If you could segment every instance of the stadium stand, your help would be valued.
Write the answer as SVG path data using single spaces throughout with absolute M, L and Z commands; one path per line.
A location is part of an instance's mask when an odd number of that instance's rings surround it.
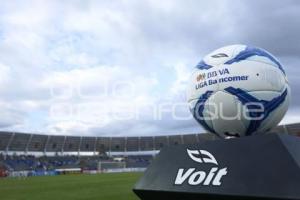
M 0 134 L 0 151 L 7 151 L 8 149 L 8 144 L 9 144 L 12 137 L 13 137 L 14 133 L 2 132 Z
M 139 140 L 139 148 L 137 148 L 141 151 L 150 151 L 154 150 L 154 137 L 140 137 Z
M 28 143 L 31 136 L 32 135 L 27 134 L 17 133 L 15 133 L 11 142 L 9 146 L 9 151 L 25 151 Z
M 66 139 L 66 136 L 50 136 L 49 134 L 47 141 L 45 145 L 45 149 L 44 152 L 58 152 L 63 151 L 64 144 Z
M 80 145 L 81 143 L 80 147 L 80 151 L 83 152 L 92 152 L 96 151 L 97 138 L 93 137 L 82 137 L 81 140 Z
M 158 137 L 154 137 L 155 150 L 159 150 L 163 148 L 164 147 L 169 145 L 168 138 L 169 140 L 169 136 L 156 136 Z
M 300 136 L 300 123 L 298 124 L 291 124 L 287 126 L 283 127 L 285 128 L 285 132 L 289 134 L 294 135 Z
M 218 139 L 215 135 L 206 133 L 194 134 L 170 135 L 148 137 L 150 136 L 138 137 L 88 137 L 68 136 L 46 135 L 22 133 L 6 132 L 0 132 L 0 152 L 24 152 L 25 154 L 28 152 L 57 152 L 61 153 L 66 152 L 97 152 L 101 153 L 110 152 L 129 152 L 150 151 L 159 150 L 166 146 L 184 144 L 192 144 L 204 141 Z M 293 124 L 278 126 L 270 131 L 269 133 L 282 133 L 300 136 L 300 123 L 296 124 Z
M 41 152 L 45 151 L 46 141 L 47 143 L 48 136 L 44 135 L 39 135 L 33 134 L 29 143 L 27 147 L 27 151 L 34 152 Z
M 111 138 L 111 142 L 110 147 L 111 151 L 118 152 L 124 152 L 125 150 L 125 138 L 123 137 L 113 137 L 115 138 Z
M 125 144 L 126 148 L 126 151 L 139 151 L 140 147 L 139 149 L 139 138 L 137 137 L 129 137 L 127 138 L 126 139 L 126 146 Z
M 195 142 L 199 142 L 198 137 L 198 135 L 196 134 L 191 134 L 187 135 L 183 135 L 183 143 L 186 144 L 194 144 Z
M 68 136 L 68 138 L 67 136 L 63 145 L 63 151 L 66 152 L 79 152 L 80 150 L 80 143 L 82 138 L 80 137 L 74 137 L 76 136 L 72 137 Z
M 98 138 L 97 142 L 96 151 L 99 152 L 103 153 L 106 152 L 110 152 L 111 150 L 110 146 L 110 142 L 111 138 L 105 137 L 101 138 Z
M 153 158 L 153 156 L 149 155 L 141 155 L 137 156 L 128 156 L 126 159 L 126 167 L 133 168 L 145 168 L 149 165 Z
M 108 167 L 117 168 L 121 166 L 131 169 L 143 169 L 147 167 L 152 160 L 154 155 L 162 148 L 167 146 L 183 144 L 192 144 L 218 139 L 212 134 L 203 133 L 197 134 L 168 135 L 160 136 L 128 137 L 88 137 L 66 136 L 48 135 L 21 133 L 2 131 L 0 134 L 0 177 L 8 176 L 11 172 L 26 171 L 35 174 L 47 174 L 64 173 L 67 169 L 81 171 L 99 170 L 99 163 L 101 163 L 103 169 Z M 268 133 L 280 133 L 300 136 L 300 123 L 287 125 L 277 126 Z M 116 160 L 121 160 L 119 164 L 117 162 Z M 118 153 L 114 155 L 111 153 Z M 83 153 L 89 153 L 88 155 Z
M 173 136 L 169 136 L 169 145 L 176 145 L 183 144 L 183 140 L 182 135 L 175 135 Z

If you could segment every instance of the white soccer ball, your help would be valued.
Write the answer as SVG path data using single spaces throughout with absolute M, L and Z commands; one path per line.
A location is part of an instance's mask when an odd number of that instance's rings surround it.
M 267 132 L 278 124 L 285 114 L 288 108 L 290 97 L 290 89 L 284 69 L 278 60 L 271 54 L 263 49 L 241 45 L 231 45 L 216 50 L 209 54 L 197 65 L 195 70 L 192 74 L 188 91 L 188 100 L 192 114 L 197 121 L 208 131 L 216 134 L 222 137 L 239 136 L 247 136 L 255 134 Z

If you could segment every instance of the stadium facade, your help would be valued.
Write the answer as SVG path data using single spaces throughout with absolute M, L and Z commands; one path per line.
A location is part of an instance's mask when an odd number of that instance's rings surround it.
M 134 152 L 157 151 L 166 146 L 185 144 L 194 144 L 203 141 L 217 139 L 213 134 L 204 133 L 188 134 L 174 135 L 154 136 L 132 137 L 88 137 L 48 135 L 34 134 L 10 132 L 0 132 L 0 152 L 5 153 L 18 152 L 26 154 L 34 152 L 47 153 L 57 153 L 62 154 L 70 152 L 85 153 L 89 152 L 96 154 L 100 153 L 125 152 Z M 297 124 L 281 125 L 273 129 L 268 133 L 282 133 L 300 136 L 300 123 L 295 123 Z

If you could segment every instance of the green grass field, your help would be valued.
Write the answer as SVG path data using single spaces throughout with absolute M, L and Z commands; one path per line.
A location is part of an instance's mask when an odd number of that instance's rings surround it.
M 141 175 L 141 173 L 117 173 L 113 174 L 83 175 L 68 175 L 54 176 L 36 177 L 32 177 L 25 179 L 20 179 L 10 178 L 0 179 L 0 200 L 51 200 L 55 199 L 60 200 L 77 200 L 81 199 L 88 200 L 136 200 L 138 199 L 132 191 L 134 185 Z

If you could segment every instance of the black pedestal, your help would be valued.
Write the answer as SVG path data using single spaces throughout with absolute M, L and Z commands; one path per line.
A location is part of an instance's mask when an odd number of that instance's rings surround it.
M 138 181 L 133 190 L 142 200 L 185 200 L 246 199 L 300 199 L 300 138 L 292 136 L 280 134 L 270 134 L 233 139 L 210 141 L 193 145 L 182 145 L 164 148 L 149 167 L 142 178 Z

